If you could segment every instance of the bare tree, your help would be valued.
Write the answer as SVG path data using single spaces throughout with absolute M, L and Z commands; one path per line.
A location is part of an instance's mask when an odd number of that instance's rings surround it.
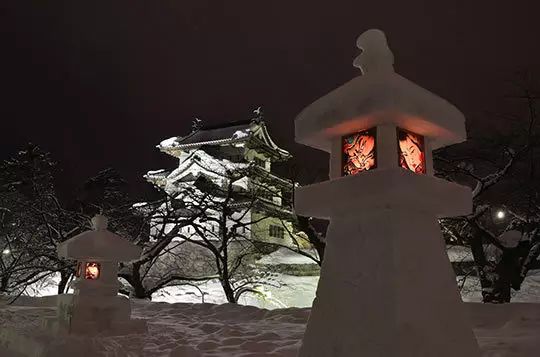
M 324 253 L 326 247 L 325 234 L 328 222 L 323 220 L 316 219 L 296 214 L 294 207 L 294 201 L 295 191 L 299 184 L 298 182 L 302 176 L 309 176 L 309 182 L 316 182 L 324 178 L 327 173 L 319 171 L 315 174 L 307 172 L 310 171 L 305 167 L 300 167 L 293 163 L 289 168 L 288 181 L 291 188 L 290 195 L 283 198 L 286 205 L 291 207 L 292 211 L 292 215 L 286 218 L 288 220 L 282 220 L 282 225 L 289 239 L 287 244 L 276 242 L 272 243 L 276 246 L 290 250 L 311 260 L 321 267 L 324 257 Z
M 210 276 L 219 280 L 225 296 L 229 302 L 234 303 L 245 293 L 260 293 L 259 287 L 265 285 L 278 285 L 272 274 L 260 266 L 256 266 L 254 262 L 263 252 L 265 245 L 269 244 L 266 238 L 268 228 L 263 222 L 271 220 L 279 222 L 291 214 L 273 202 L 272 198 L 280 195 L 279 190 L 272 186 L 270 176 L 254 164 L 238 163 L 212 158 L 200 149 L 191 153 L 193 160 L 206 160 L 206 174 L 198 176 L 194 181 L 180 181 L 174 183 L 174 188 L 169 191 L 167 205 L 175 205 L 179 208 L 175 215 L 179 221 L 175 222 L 160 219 L 156 220 L 162 229 L 175 236 L 176 245 L 169 249 L 168 253 L 184 251 L 191 252 L 191 259 L 199 263 L 198 270 L 207 272 L 206 279 Z
M 56 246 L 80 228 L 80 223 L 74 215 L 64 209 L 57 198 L 53 183 L 53 175 L 55 171 L 56 163 L 51 159 L 49 154 L 44 152 L 37 146 L 29 144 L 26 148 L 20 151 L 10 159 L 4 161 L 1 166 L 0 185 L 0 204 L 2 208 L 0 241 L 3 247 L 0 265 L 3 290 L 12 294 L 24 293 L 27 286 L 57 272 L 64 276 L 68 276 L 73 269 L 70 263 L 58 258 L 56 254 Z M 67 282 L 67 278 L 61 282 L 62 290 Z
M 153 294 L 166 287 L 189 284 L 193 282 L 205 281 L 218 277 L 214 274 L 202 273 L 200 274 L 189 270 L 190 265 L 189 256 L 182 253 L 180 248 L 186 243 L 183 239 L 182 228 L 188 226 L 200 216 L 199 212 L 178 206 L 177 198 L 169 196 L 165 192 L 161 192 L 161 197 L 157 199 L 137 205 L 131 208 L 130 213 L 135 215 L 138 220 L 136 233 L 133 229 L 133 221 L 131 225 L 133 242 L 144 249 L 140 259 L 129 262 L 120 263 L 119 277 L 125 280 L 129 285 L 120 290 L 124 293 L 140 299 L 151 299 Z
M 527 75 L 522 77 L 514 84 L 520 93 L 510 98 L 522 100 L 527 104 L 524 114 L 512 115 L 491 114 L 499 119 L 492 121 L 493 127 L 485 130 L 485 137 L 473 137 L 466 143 L 443 149 L 435 153 L 436 173 L 441 177 L 470 185 L 473 189 L 473 212 L 470 216 L 442 219 L 443 232 L 450 242 L 470 245 L 482 287 L 483 302 L 509 302 L 511 297 L 511 288 L 518 290 L 530 269 L 538 266 L 537 258 L 540 252 L 540 222 L 539 197 L 540 187 L 537 181 L 536 164 L 539 159 L 539 151 L 537 107 L 538 97 L 533 93 L 531 78 Z M 506 241 L 503 232 L 517 229 L 521 234 L 521 239 L 513 244 Z

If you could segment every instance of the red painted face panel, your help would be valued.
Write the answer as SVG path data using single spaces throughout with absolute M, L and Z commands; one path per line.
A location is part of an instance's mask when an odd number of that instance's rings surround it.
M 373 169 L 377 167 L 376 154 L 376 128 L 372 128 L 367 130 L 362 131 L 345 136 L 342 139 L 342 176 L 353 175 L 365 171 Z

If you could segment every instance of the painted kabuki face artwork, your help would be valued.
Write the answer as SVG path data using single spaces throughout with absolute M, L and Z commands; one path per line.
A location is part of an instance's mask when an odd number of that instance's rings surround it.
M 96 262 L 87 262 L 85 266 L 85 279 L 91 280 L 95 280 L 99 278 L 100 272 L 100 264 Z
M 400 167 L 407 169 L 416 173 L 422 174 L 426 174 L 425 159 L 424 137 L 399 128 L 397 129 L 398 141 L 398 147 L 399 163 Z
M 365 171 L 376 168 L 376 128 L 371 129 L 359 132 L 343 137 L 342 142 L 342 176 L 353 175 Z

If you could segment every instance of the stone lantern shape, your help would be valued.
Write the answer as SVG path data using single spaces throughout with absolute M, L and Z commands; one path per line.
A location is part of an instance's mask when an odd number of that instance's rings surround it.
M 135 260 L 140 257 L 141 249 L 127 240 L 107 230 L 107 218 L 101 215 L 92 218 L 92 230 L 84 232 L 70 239 L 58 246 L 57 251 L 60 257 L 77 260 L 76 279 L 71 284 L 74 294 L 62 294 L 57 297 L 58 318 L 47 320 L 46 326 L 60 333 L 71 333 L 89 335 L 117 335 L 146 332 L 147 328 L 145 320 L 130 319 L 131 311 L 130 301 L 125 297 L 118 295 L 119 282 L 117 276 L 119 262 Z
M 472 196 L 469 188 L 434 177 L 431 150 L 466 140 L 465 118 L 453 105 L 394 72 L 394 57 L 388 46 L 384 33 L 378 30 L 370 30 L 358 37 L 357 46 L 363 51 L 353 64 L 361 69 L 361 75 L 326 95 L 304 109 L 295 120 L 295 138 L 298 142 L 330 153 L 330 180 L 299 188 L 295 195 L 295 208 L 298 214 L 329 219 L 326 251 L 316 295 L 300 352 L 301 357 L 327 356 L 404 357 L 470 357 L 479 355 L 478 346 L 458 291 L 454 273 L 445 251 L 445 246 L 437 219 L 443 217 L 466 215 L 472 212 Z

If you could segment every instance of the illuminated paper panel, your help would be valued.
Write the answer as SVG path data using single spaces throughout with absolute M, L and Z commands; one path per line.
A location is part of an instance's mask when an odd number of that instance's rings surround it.
M 364 171 L 375 169 L 377 167 L 376 148 L 376 128 L 372 128 L 370 129 L 354 133 L 343 137 L 342 140 L 342 176 L 354 175 Z
M 397 128 L 398 150 L 398 165 L 403 168 L 419 174 L 426 174 L 425 152 L 424 137 L 422 136 L 400 128 Z

